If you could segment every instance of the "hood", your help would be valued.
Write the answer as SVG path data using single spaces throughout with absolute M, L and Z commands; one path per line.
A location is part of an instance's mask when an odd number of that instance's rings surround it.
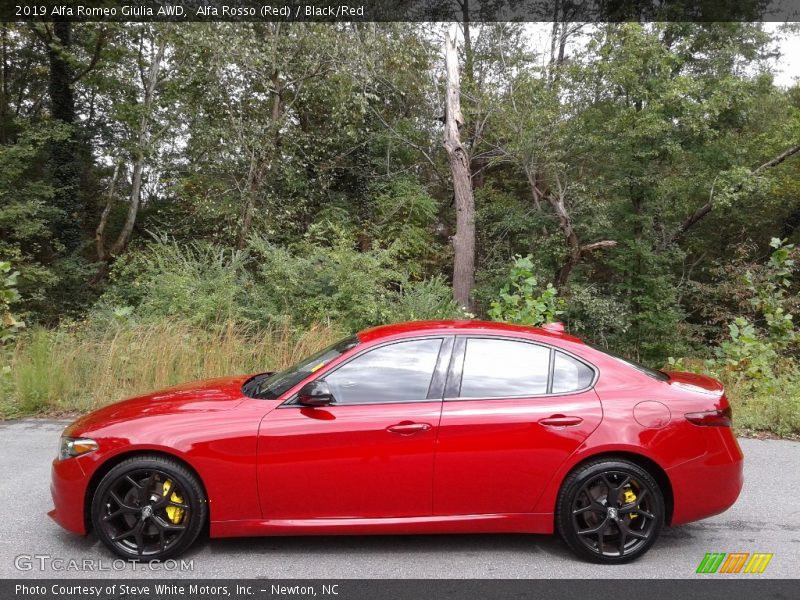
M 722 383 L 715 379 L 709 376 L 695 373 L 671 371 L 664 372 L 670 377 L 668 384 L 692 391 L 715 396 L 722 396 L 724 392 L 724 387 Z
M 218 378 L 185 383 L 114 403 L 80 417 L 65 430 L 65 435 L 80 435 L 86 431 L 137 418 L 175 413 L 224 411 L 235 407 L 244 399 L 240 386 L 252 375 Z

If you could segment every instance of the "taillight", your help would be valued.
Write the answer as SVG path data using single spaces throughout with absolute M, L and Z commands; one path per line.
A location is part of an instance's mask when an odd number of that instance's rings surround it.
M 729 427 L 732 425 L 732 410 L 730 406 L 723 408 L 725 409 L 690 413 L 684 414 L 687 420 L 696 425 L 704 426 Z

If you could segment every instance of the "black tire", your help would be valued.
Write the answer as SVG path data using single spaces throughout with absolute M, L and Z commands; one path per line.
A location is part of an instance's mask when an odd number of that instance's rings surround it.
M 622 564 L 639 558 L 654 544 L 665 521 L 665 505 L 662 492 L 654 478 L 640 466 L 624 459 L 598 459 L 581 466 L 570 474 L 563 482 L 557 501 L 555 520 L 559 535 L 575 554 L 588 561 L 605 564 Z
M 91 518 L 95 534 L 111 551 L 125 559 L 140 560 L 163 560 L 183 553 L 194 543 L 207 521 L 208 507 L 203 487 L 195 474 L 179 461 L 165 456 L 143 455 L 127 459 L 112 468 L 101 480 L 92 497 Z

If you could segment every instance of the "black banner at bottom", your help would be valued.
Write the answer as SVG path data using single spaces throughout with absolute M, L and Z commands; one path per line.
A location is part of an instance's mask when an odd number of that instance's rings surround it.
M 275 600 L 287 598 L 302 600 L 433 600 L 441 598 L 459 600 L 467 598 L 504 599 L 540 598 L 550 600 L 584 598 L 590 600 L 619 600 L 624 597 L 634 597 L 638 600 L 667 600 L 696 597 L 705 600 L 735 600 L 759 597 L 774 600 L 793 600 L 800 596 L 800 580 L 755 579 L 738 580 L 715 578 L 684 580 L 427 580 L 290 580 L 246 579 L 232 580 L 190 579 L 156 580 L 70 579 L 52 580 L 16 579 L 0 581 L 0 599 L 55 600 L 210 600 L 214 599 L 249 600 Z

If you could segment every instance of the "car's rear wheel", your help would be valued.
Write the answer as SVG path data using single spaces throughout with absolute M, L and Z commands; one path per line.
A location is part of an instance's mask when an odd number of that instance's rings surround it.
M 640 466 L 625 460 L 600 460 L 590 462 L 580 467 L 565 479 L 558 497 L 556 515 L 556 523 L 559 534 L 569 547 L 579 556 L 594 562 L 610 564 L 629 562 L 643 555 L 655 543 L 664 522 L 665 512 L 663 494 L 654 478 Z
M 94 493 L 91 509 L 92 524 L 99 539 L 116 554 L 127 559 L 161 560 L 182 553 L 196 540 L 207 518 L 207 503 L 200 480 L 178 460 L 160 456 L 140 456 L 128 459 L 113 467 L 101 480 Z

